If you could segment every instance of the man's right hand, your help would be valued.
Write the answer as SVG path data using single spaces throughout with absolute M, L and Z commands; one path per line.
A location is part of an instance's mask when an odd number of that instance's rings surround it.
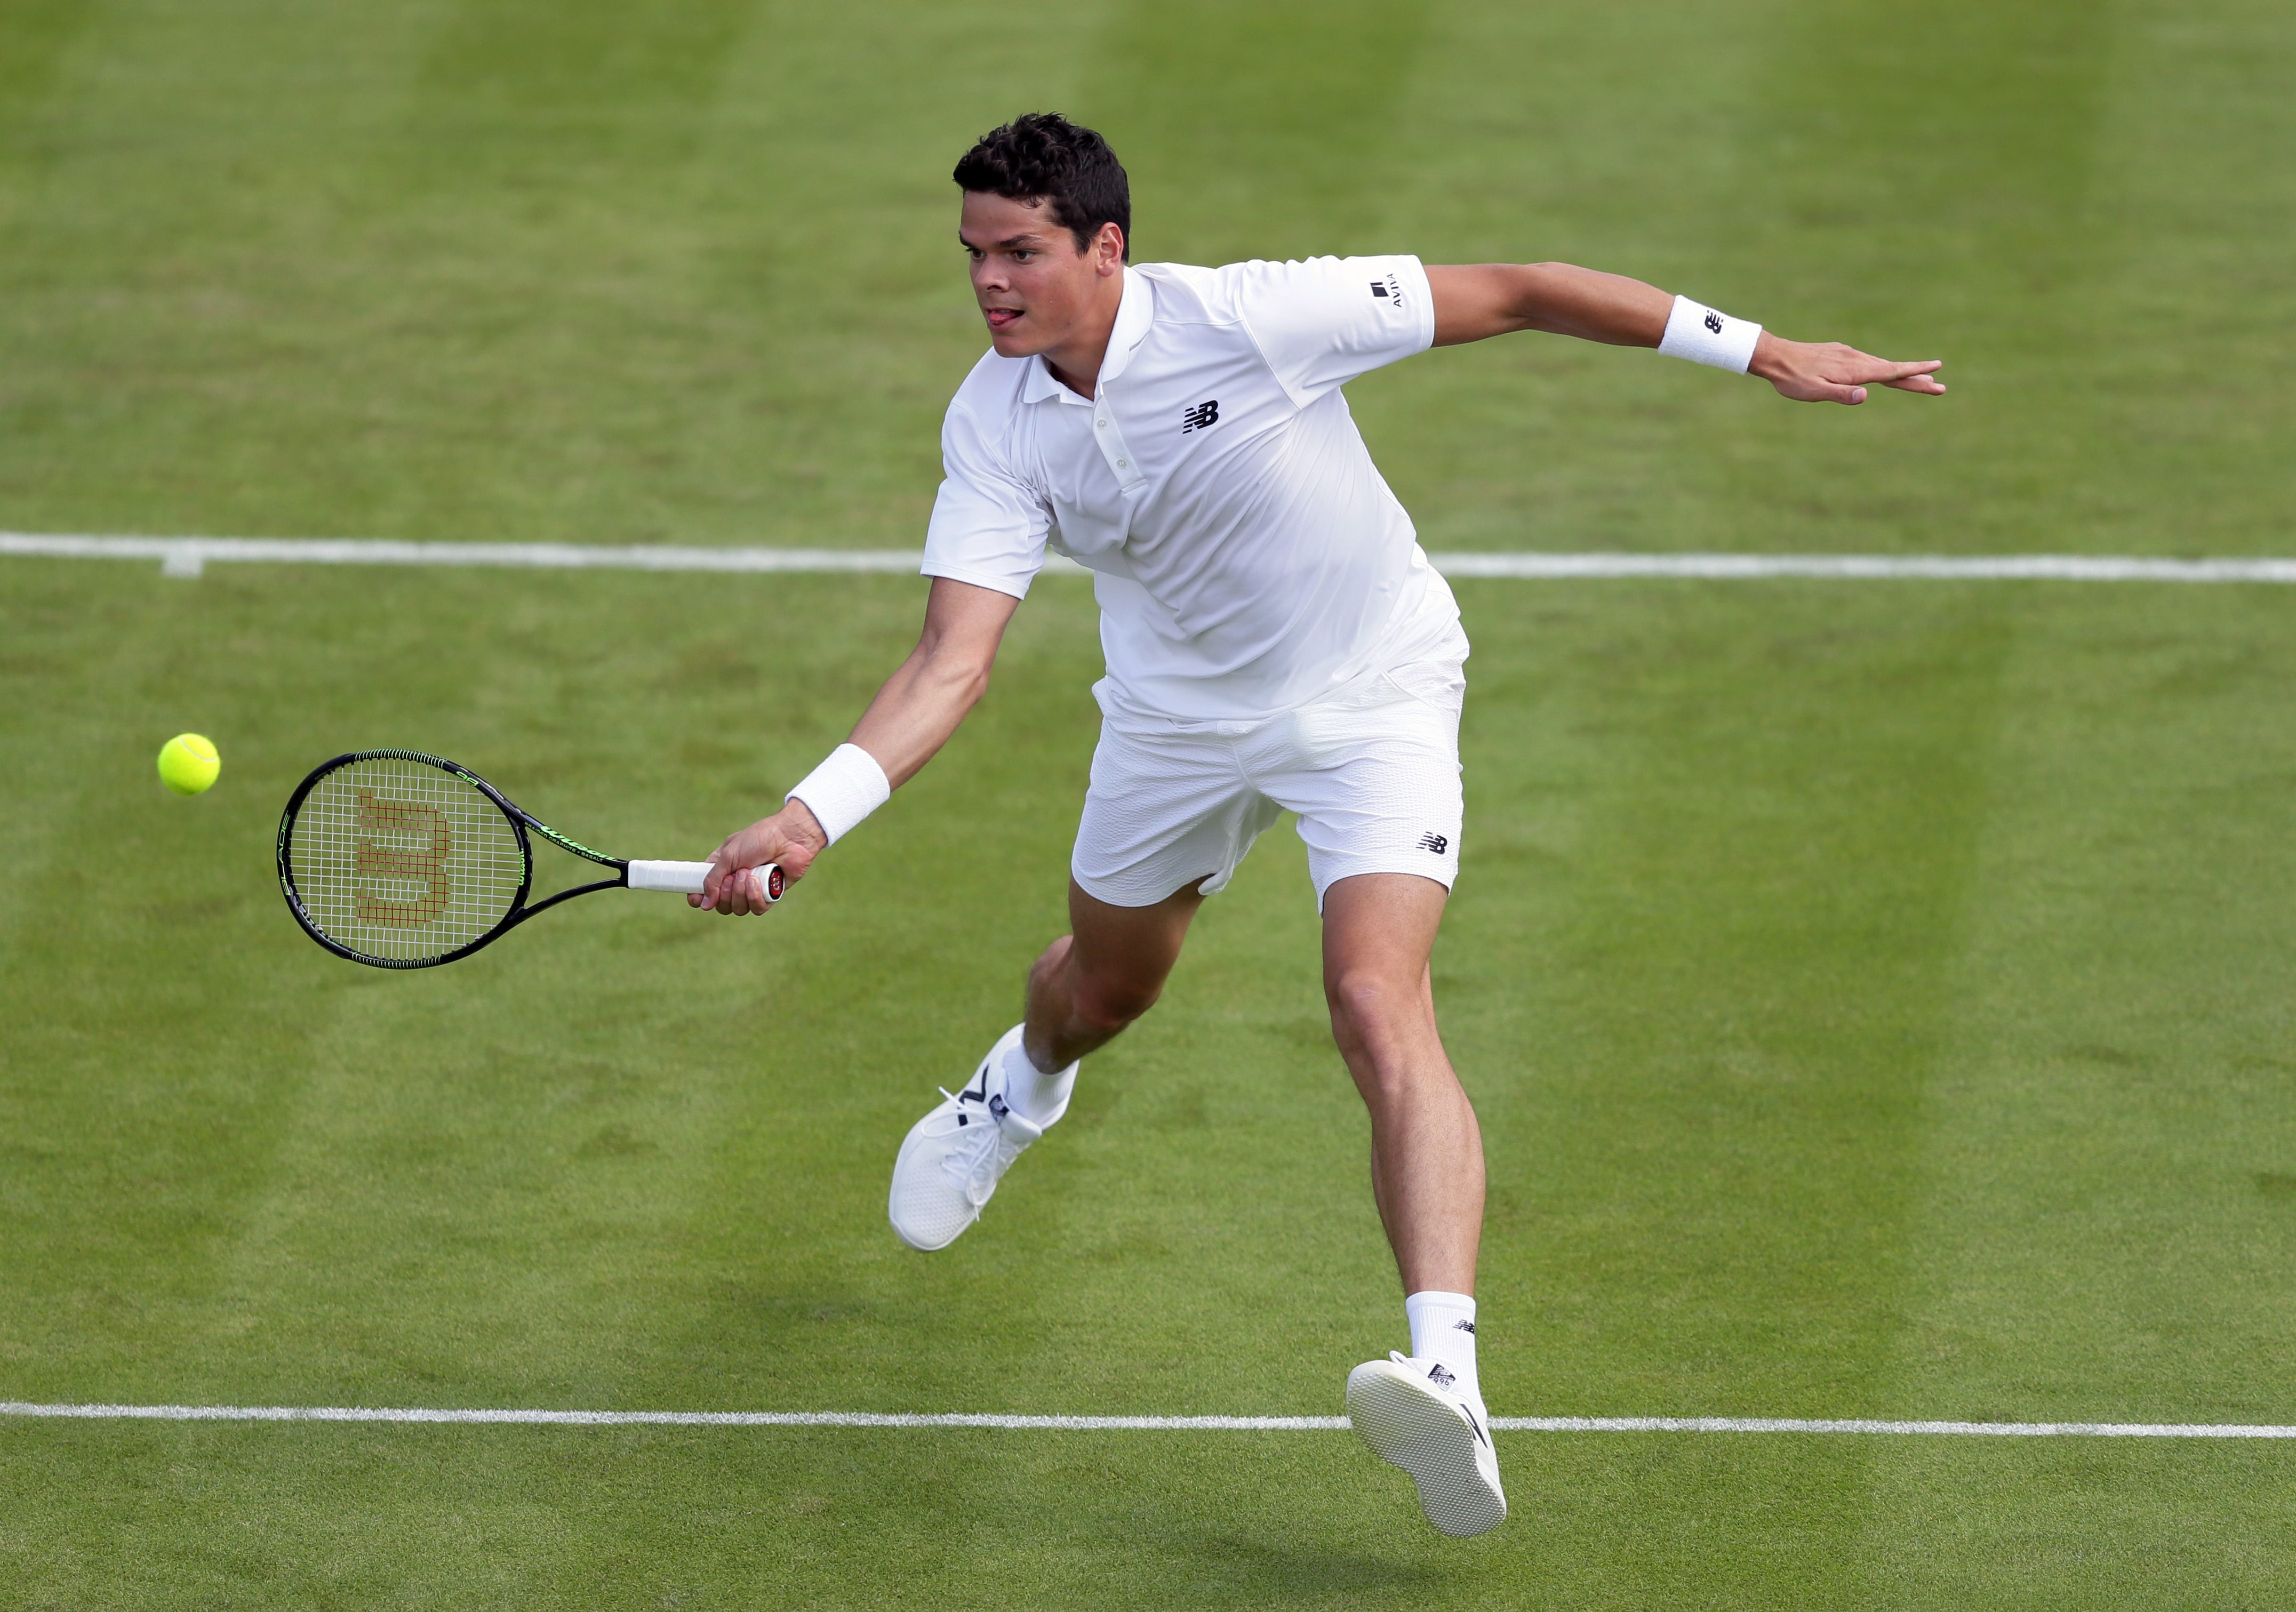
M 723 915 L 754 915 L 771 909 L 752 870 L 767 863 L 777 863 L 790 883 L 801 879 L 810 863 L 829 843 L 818 821 L 801 801 L 791 799 L 779 812 L 728 837 L 709 859 L 712 864 L 702 892 L 687 897 L 691 908 L 713 910 Z

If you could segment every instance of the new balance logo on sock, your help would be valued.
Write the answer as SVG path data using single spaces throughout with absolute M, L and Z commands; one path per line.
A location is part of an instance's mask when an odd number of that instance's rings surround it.
M 1453 1330 L 1464 1331 L 1472 1335 L 1476 1332 L 1476 1325 L 1474 1322 L 1468 1320 L 1461 1320 L 1455 1322 Z
M 1428 1374 L 1429 1380 L 1439 1388 L 1448 1390 L 1456 1380 L 1455 1375 L 1439 1363 L 1432 1365 Z

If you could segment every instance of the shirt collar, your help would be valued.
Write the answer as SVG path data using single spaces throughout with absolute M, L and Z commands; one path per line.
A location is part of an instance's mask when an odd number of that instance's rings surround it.
M 1123 272 L 1123 289 L 1119 309 L 1097 380 L 1103 385 L 1120 378 L 1153 323 L 1153 290 L 1147 279 L 1128 265 Z M 1058 380 L 1040 355 L 1030 365 L 1023 401 L 1032 404 L 1052 397 L 1088 406 L 1088 402 Z

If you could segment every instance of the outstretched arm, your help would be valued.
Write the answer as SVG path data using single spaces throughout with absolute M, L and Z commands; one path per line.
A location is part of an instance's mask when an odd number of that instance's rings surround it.
M 916 647 L 882 687 L 847 741 L 866 751 L 896 789 L 916 773 L 947 741 L 986 690 L 1001 637 L 1020 601 L 1005 593 L 939 577 L 931 584 L 924 626 Z M 791 880 L 800 877 L 829 840 L 819 821 L 803 801 L 792 798 L 780 811 L 727 838 L 716 851 L 703 893 L 688 898 L 690 905 L 729 914 L 760 912 L 767 906 L 750 875 L 734 872 L 776 862 Z
M 1611 344 L 1657 348 L 1664 336 L 1674 299 L 1670 295 L 1637 280 L 1562 264 L 1431 266 L 1426 269 L 1432 291 L 1437 346 L 1460 344 L 1520 331 L 1541 331 Z M 1942 361 L 1886 361 L 1840 343 L 1804 343 L 1787 340 L 1765 329 L 1757 342 L 1748 368 L 1792 400 L 1864 403 L 1869 383 L 1934 396 L 1947 388 L 1933 377 Z

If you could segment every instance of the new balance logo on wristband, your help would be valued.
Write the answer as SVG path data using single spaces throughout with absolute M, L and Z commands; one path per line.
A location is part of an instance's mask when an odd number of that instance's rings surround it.
M 1210 400 L 1184 410 L 1183 434 L 1208 428 L 1217 422 L 1219 417 L 1219 407 L 1217 400 Z
M 1439 855 L 1447 853 L 1448 844 L 1447 836 L 1436 834 L 1431 831 L 1423 835 L 1417 844 L 1419 848 Z
M 1705 312 L 1703 321 L 1706 329 L 1711 333 L 1718 335 L 1723 331 L 1725 323 L 1723 316 L 1710 309 Z

